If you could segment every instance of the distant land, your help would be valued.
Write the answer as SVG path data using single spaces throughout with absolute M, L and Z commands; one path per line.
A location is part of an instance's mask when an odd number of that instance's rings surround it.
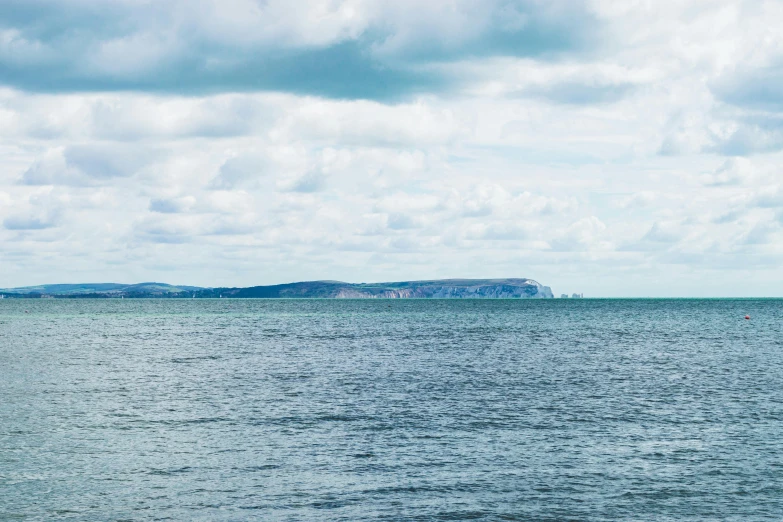
M 302 298 L 523 298 L 554 298 L 550 288 L 530 279 L 520 278 L 505 279 L 454 279 L 355 284 L 336 281 L 314 281 L 242 288 L 209 288 L 149 282 L 129 285 L 113 283 L 81 284 L 56 284 L 4 289 L 0 289 L 0 295 L 7 298 Z

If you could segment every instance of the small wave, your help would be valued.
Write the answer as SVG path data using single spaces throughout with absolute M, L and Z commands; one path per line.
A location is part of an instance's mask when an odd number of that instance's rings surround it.
M 261 465 L 240 467 L 232 468 L 240 471 L 252 472 L 273 470 L 282 468 L 282 465 L 268 464 L 266 465 Z
M 167 469 L 156 469 L 148 470 L 147 474 L 151 475 L 164 476 L 169 476 L 181 474 L 191 472 L 194 468 L 187 466 L 179 468 Z

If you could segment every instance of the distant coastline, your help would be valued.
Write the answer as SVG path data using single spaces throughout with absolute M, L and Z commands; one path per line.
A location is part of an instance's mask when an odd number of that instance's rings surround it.
M 495 298 L 550 299 L 554 297 L 550 288 L 528 278 L 510 278 L 506 279 L 454 279 L 373 283 L 349 283 L 337 281 L 310 281 L 267 286 L 208 288 L 192 286 L 177 286 L 164 283 L 143 283 L 128 285 L 113 283 L 60 284 L 0 289 L 0 295 L 9 298 L 336 298 L 437 298 L 460 299 L 470 298 L 487 299 Z

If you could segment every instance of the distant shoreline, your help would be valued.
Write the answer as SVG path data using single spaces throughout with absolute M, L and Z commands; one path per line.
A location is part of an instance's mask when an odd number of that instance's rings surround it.
M 417 299 L 496 299 L 500 298 L 521 299 L 553 299 L 554 295 L 549 287 L 527 278 L 509 278 L 505 279 L 456 279 L 409 281 L 382 283 L 348 283 L 337 281 L 316 281 L 238 288 L 206 288 L 190 286 L 176 286 L 163 283 L 145 283 L 126 285 L 114 283 L 68 284 L 45 285 L 7 289 L 0 289 L 0 295 L 9 298 L 51 298 L 55 299 L 70 298 L 173 298 L 177 299 L 198 298 L 308 298 L 334 299 L 357 298 Z

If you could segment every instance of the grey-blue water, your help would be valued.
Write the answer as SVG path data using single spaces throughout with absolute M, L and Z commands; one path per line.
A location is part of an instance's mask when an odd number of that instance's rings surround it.
M 7 300 L 0 301 L 0 520 L 783 520 L 783 300 Z

